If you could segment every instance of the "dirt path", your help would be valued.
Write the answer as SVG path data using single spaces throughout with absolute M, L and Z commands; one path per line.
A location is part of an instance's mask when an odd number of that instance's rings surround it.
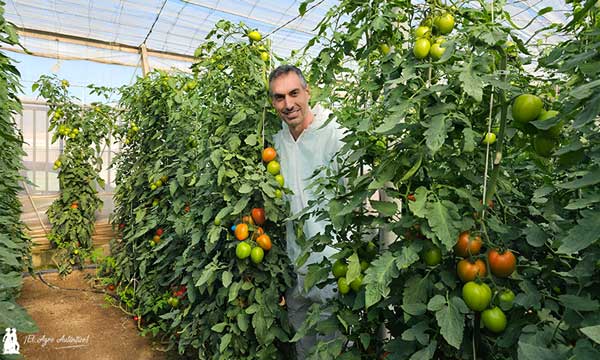
M 94 359 L 109 360 L 161 360 L 173 358 L 157 350 L 151 339 L 140 336 L 132 319 L 121 311 L 113 307 L 103 307 L 104 303 L 103 294 L 81 291 L 58 290 L 49 287 L 37 279 L 26 277 L 19 303 L 26 309 L 36 322 L 40 331 L 35 334 L 17 334 L 22 354 L 26 359 L 43 360 L 90 360 Z M 93 270 L 86 271 L 75 271 L 65 279 L 61 279 L 57 274 L 44 274 L 44 279 L 49 283 L 66 288 L 91 288 L 84 278 L 84 273 L 94 274 Z

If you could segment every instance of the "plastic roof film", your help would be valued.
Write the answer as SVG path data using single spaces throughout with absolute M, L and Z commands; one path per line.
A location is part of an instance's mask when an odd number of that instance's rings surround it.
M 299 17 L 298 9 L 302 1 L 291 0 L 101 0 L 6 0 L 5 17 L 19 28 L 42 32 L 50 36 L 31 36 L 21 33 L 22 44 L 29 50 L 42 56 L 85 59 L 135 66 L 139 66 L 139 57 L 136 50 L 144 41 L 148 49 L 167 53 L 184 55 L 183 59 L 149 55 L 150 66 L 154 68 L 171 68 L 188 69 L 195 49 L 203 42 L 206 35 L 220 19 L 226 19 L 236 23 L 242 21 L 251 28 L 255 28 L 271 40 L 276 54 L 286 57 L 294 50 L 302 49 L 313 36 L 315 27 L 330 8 L 337 4 L 339 0 L 323 0 L 310 3 L 309 10 L 303 17 Z M 566 23 L 570 9 L 564 1 L 552 0 L 507 0 L 506 7 L 516 24 L 523 27 L 543 8 L 551 6 L 554 10 L 539 17 L 525 30 L 519 31 L 522 38 L 527 39 L 540 29 L 554 23 Z M 84 39 L 93 39 L 107 44 L 129 46 L 128 52 L 108 46 L 103 48 L 83 43 L 60 42 L 52 38 L 53 33 Z M 309 56 L 314 55 L 321 49 L 317 46 L 310 51 Z M 555 42 L 560 37 L 551 37 L 542 41 Z

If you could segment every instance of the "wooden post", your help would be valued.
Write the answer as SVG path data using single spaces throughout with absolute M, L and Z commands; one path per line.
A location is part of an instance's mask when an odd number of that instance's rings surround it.
M 145 43 L 143 43 L 140 47 L 141 60 L 142 64 L 142 68 L 143 76 L 145 76 L 150 72 L 150 68 L 148 60 L 148 54 L 147 49 Z

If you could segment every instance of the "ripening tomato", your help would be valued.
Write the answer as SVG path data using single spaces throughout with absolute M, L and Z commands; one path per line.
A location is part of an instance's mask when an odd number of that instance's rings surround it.
M 270 174 L 274 175 L 278 175 L 280 171 L 280 164 L 275 160 L 271 160 L 267 165 L 267 170 Z
M 162 228 L 158 228 L 156 231 L 156 235 L 161 236 L 163 235 L 164 231 Z
M 483 243 L 480 236 L 471 237 L 470 232 L 468 231 L 463 231 L 459 236 L 457 242 L 454 247 L 455 252 L 458 256 L 465 257 L 472 255 L 476 255 L 479 253 Z
M 455 22 L 454 18 L 450 13 L 446 13 L 440 16 L 439 16 L 434 19 L 434 24 L 435 26 L 441 34 L 448 34 L 453 30 Z
M 511 275 L 514 271 L 516 267 L 516 258 L 514 254 L 509 250 L 507 250 L 502 254 L 497 251 L 497 249 L 491 249 L 488 254 L 488 260 L 490 265 L 490 269 L 492 273 L 496 276 L 501 277 L 507 277 Z
M 248 34 L 249 39 L 253 42 L 260 41 L 262 38 L 261 34 L 258 31 L 254 30 L 252 32 L 251 30 Z
M 242 223 L 253 225 L 254 225 L 254 221 L 252 217 L 250 216 L 243 216 L 242 219 Z
M 484 261 L 478 258 L 475 262 L 472 262 L 467 259 L 462 259 L 457 265 L 457 273 L 460 279 L 464 282 L 472 281 L 476 279 L 478 275 L 481 279 L 487 275 L 487 270 L 486 265 Z
M 430 30 L 432 30 L 427 26 L 419 26 L 415 31 L 415 37 L 418 38 L 422 38 L 427 36 L 430 34 Z
M 263 162 L 268 163 L 276 159 L 277 154 L 274 148 L 270 147 L 266 147 L 262 152 L 262 158 Z
M 257 225 L 263 225 L 265 222 L 265 212 L 264 208 L 254 208 L 251 210 L 251 214 L 252 218 Z
M 270 237 L 266 234 L 261 234 L 256 240 L 256 241 L 260 248 L 261 248 L 268 251 L 269 250 L 272 248 L 272 245 Z
M 279 174 L 275 176 L 275 179 L 281 187 L 283 187 L 285 182 L 284 177 L 280 174 Z
M 249 232 L 248 225 L 244 223 L 240 223 L 242 224 L 237 224 L 234 231 L 235 236 L 238 240 L 242 241 L 248 238 Z
M 462 296 L 464 301 L 469 308 L 475 311 L 482 311 L 486 309 L 489 305 L 491 300 L 492 294 L 491 290 L 487 284 L 483 283 L 479 284 L 473 281 L 470 281 L 465 284 L 462 289 Z

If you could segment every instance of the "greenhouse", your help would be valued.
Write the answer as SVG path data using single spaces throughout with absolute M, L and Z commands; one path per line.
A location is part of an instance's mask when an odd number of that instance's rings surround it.
M 204 0 L 0 0 L 0 145 L 4 150 L 0 159 L 0 328 L 5 330 L 0 348 L 0 359 L 348 359 L 517 359 L 521 360 L 600 359 L 600 0 L 308 0 L 304 1 Z

